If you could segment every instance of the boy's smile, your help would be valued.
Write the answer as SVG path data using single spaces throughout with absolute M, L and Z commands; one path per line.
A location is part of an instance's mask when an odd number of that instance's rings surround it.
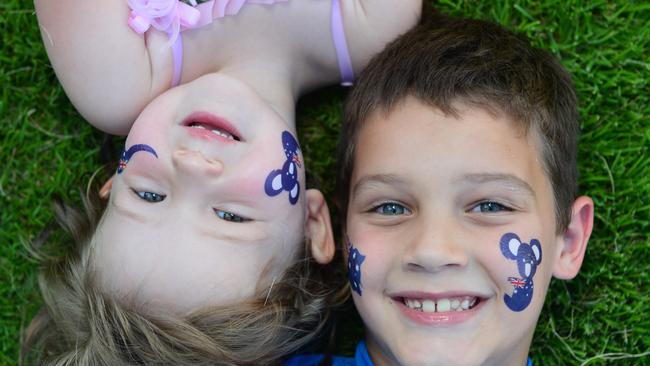
M 535 131 L 524 132 L 501 113 L 492 114 L 483 109 L 460 104 L 458 117 L 446 114 L 409 96 L 388 114 L 376 112 L 366 121 L 359 134 L 351 182 L 346 232 L 350 245 L 366 258 L 360 265 L 359 282 L 360 290 L 353 293 L 354 301 L 367 327 L 368 351 L 376 365 L 524 365 L 535 326 L 557 258 L 562 235 L 556 234 L 554 203 L 552 188 L 542 165 Z M 512 295 L 518 279 L 524 287 L 517 261 L 503 255 L 499 241 L 510 232 L 524 243 L 540 243 L 545 257 L 532 272 L 525 266 L 535 285 L 530 304 L 521 303 L 522 311 L 514 311 L 504 303 L 504 295 Z

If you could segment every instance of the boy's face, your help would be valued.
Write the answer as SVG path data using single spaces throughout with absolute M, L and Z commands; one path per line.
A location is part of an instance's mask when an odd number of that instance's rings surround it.
M 95 251 L 93 258 L 103 289 L 129 298 L 152 309 L 172 310 L 183 313 L 201 306 L 229 304 L 253 296 L 257 290 L 267 287 L 296 257 L 304 238 L 305 213 L 304 170 L 299 149 L 285 122 L 258 96 L 244 85 L 226 77 L 206 76 L 161 95 L 144 110 L 129 133 L 120 169 L 114 179 L 109 205 L 93 240 Z
M 449 116 L 412 98 L 407 98 L 387 116 L 377 112 L 366 122 L 359 135 L 351 182 L 347 221 L 348 260 L 355 304 L 367 328 L 368 348 L 375 365 L 523 365 L 558 254 L 558 244 L 561 237 L 556 234 L 553 191 L 542 167 L 538 146 L 532 133 L 524 135 L 507 119 L 490 115 L 484 110 L 461 105 L 459 118 Z

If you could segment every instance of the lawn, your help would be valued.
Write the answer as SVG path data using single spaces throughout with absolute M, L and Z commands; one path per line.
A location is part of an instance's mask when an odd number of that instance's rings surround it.
M 596 205 L 595 228 L 581 273 L 574 281 L 553 281 L 531 348 L 531 355 L 537 364 L 553 365 L 649 365 L 650 358 L 650 267 L 650 3 L 638 1 L 542 1 L 458 1 L 438 1 L 436 8 L 458 15 L 493 20 L 530 37 L 536 45 L 551 50 L 573 74 L 581 102 L 582 134 L 579 161 L 582 193 L 593 197 Z M 0 202 L 0 366 L 17 364 L 21 332 L 40 306 L 36 277 L 37 267 L 22 244 L 36 239 L 46 231 L 50 241 L 62 240 L 61 233 L 52 222 L 51 201 L 58 196 L 77 203 L 91 176 L 103 164 L 116 161 L 117 157 L 99 154 L 104 136 L 90 127 L 76 112 L 59 85 L 43 48 L 32 3 L 24 0 L 4 0 L 0 5 Z M 334 188 L 335 152 L 341 104 L 346 91 L 334 88 L 308 96 L 299 106 L 300 135 L 308 167 L 330 198 Z M 356 339 L 343 342 L 343 351 L 348 351 Z M 360 330 L 349 326 L 344 334 L 359 334 Z

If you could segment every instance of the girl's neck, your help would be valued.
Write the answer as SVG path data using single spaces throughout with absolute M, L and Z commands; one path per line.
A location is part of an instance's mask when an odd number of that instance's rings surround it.
M 246 84 L 255 90 L 260 96 L 264 100 L 278 113 L 287 124 L 288 129 L 295 133 L 296 129 L 295 124 L 295 107 L 298 97 L 296 88 L 294 86 L 295 82 L 290 71 L 291 67 L 285 60 L 276 63 L 268 62 L 263 63 L 252 60 L 243 62 L 240 60 L 220 68 L 219 72 L 236 79 Z

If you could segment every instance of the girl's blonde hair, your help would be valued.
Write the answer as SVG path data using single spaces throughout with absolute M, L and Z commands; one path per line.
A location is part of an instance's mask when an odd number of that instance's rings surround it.
M 44 305 L 26 330 L 21 349 L 21 364 L 80 365 L 279 365 L 286 357 L 315 341 L 321 331 L 327 328 L 334 292 L 328 289 L 323 278 L 329 269 L 313 265 L 307 243 L 300 254 L 303 259 L 287 269 L 282 279 L 278 280 L 258 298 L 236 305 L 200 309 L 185 317 L 146 314 L 123 304 L 100 291 L 91 268 L 91 240 L 105 206 L 99 199 L 91 199 L 86 196 L 83 200 L 84 210 L 77 210 L 62 202 L 55 204 L 56 217 L 63 228 L 72 236 L 73 244 L 63 255 L 47 257 L 38 249 L 31 248 L 41 263 L 39 283 Z

